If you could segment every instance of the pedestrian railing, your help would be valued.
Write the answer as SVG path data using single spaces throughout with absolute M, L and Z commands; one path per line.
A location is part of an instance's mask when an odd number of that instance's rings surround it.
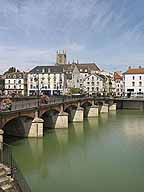
M 1 163 L 6 166 L 10 169 L 9 173 L 12 178 L 13 178 L 15 183 L 17 187 L 20 192 L 31 192 L 31 190 L 29 186 L 21 172 L 20 169 L 19 169 L 17 164 L 13 157 L 12 151 L 10 146 L 4 143 L 0 143 L 0 163 Z
M 12 108 L 8 111 L 13 111 L 25 109 L 38 108 L 41 106 L 51 105 L 54 104 L 58 104 L 67 102 L 80 101 L 86 99 L 96 99 L 94 100 L 101 99 L 109 99 L 109 97 L 103 97 L 87 96 L 63 96 L 61 97 L 50 97 L 48 101 L 45 103 L 41 103 L 41 102 L 40 98 L 35 99 L 26 101 L 20 101 L 13 103 L 12 104 Z M 2 111 L 0 112 L 5 112 L 3 111 Z

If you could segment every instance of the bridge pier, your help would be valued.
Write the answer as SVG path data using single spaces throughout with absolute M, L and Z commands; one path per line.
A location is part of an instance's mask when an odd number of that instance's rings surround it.
M 116 111 L 117 105 L 116 103 L 111 104 L 113 105 L 109 105 L 109 111 Z
M 80 106 L 78 103 L 78 108 L 77 106 L 76 110 L 71 110 L 69 116 L 69 120 L 72 122 L 83 122 L 84 116 L 84 109 L 81 107 Z
M 63 128 L 68 128 L 68 113 L 64 112 L 60 112 L 58 115 L 57 119 L 55 123 L 55 127 L 53 127 L 57 129 L 58 127 L 58 129 Z
M 102 107 L 101 105 L 100 113 L 108 113 L 109 109 L 109 108 L 108 104 L 104 103 L 103 103 Z
M 43 119 L 39 118 L 38 116 L 38 112 L 35 112 L 35 117 L 32 122 L 32 124 L 29 131 L 28 136 L 29 137 L 34 137 L 38 138 L 39 137 L 43 137 L 43 123 L 44 123 Z
M 87 117 L 90 118 L 94 117 L 98 117 L 99 113 L 99 107 L 95 105 L 94 105 L 90 106 L 90 108 L 88 110 Z

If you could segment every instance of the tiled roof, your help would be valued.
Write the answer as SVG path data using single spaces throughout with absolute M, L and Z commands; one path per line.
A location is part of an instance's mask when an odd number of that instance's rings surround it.
M 105 80 L 106 80 L 105 76 L 100 74 L 92 74 L 88 75 L 87 78 L 86 76 L 84 80 L 85 80 L 91 76 L 93 76 L 93 75 L 97 77 L 98 77 L 104 81 Z
M 31 73 L 35 73 L 33 74 L 40 73 L 62 73 L 63 71 L 63 67 L 61 66 L 38 66 L 34 68 L 29 72 Z
M 86 68 L 88 71 L 88 72 L 95 71 L 100 71 L 100 70 L 96 64 L 94 63 L 84 63 L 80 64 L 76 64 L 80 72 L 85 73 Z
M 118 72 L 114 72 L 114 80 L 122 80 L 122 75 Z
M 144 74 L 144 68 L 130 68 L 123 74 Z

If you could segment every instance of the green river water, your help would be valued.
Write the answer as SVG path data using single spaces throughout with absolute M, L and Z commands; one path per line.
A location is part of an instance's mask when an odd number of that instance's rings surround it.
M 17 140 L 10 143 L 12 146 L 14 156 L 26 179 L 32 189 L 32 192 L 144 192 L 144 113 L 139 111 L 119 111 L 107 114 L 102 114 L 99 118 L 87 119 L 82 123 L 70 124 L 69 129 L 45 131 L 44 139 L 27 139 Z

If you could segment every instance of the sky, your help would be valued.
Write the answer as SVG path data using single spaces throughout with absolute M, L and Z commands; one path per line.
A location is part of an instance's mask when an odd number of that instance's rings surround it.
M 144 13 L 143 9 L 144 5 L 144 0 L 0 0 L 0 74 L 12 66 L 17 67 L 18 69 L 27 71 L 38 65 L 51 65 L 55 63 L 56 57 L 56 50 L 61 50 L 65 49 L 67 52 L 68 61 L 78 60 L 82 63 L 90 62 L 94 62 L 102 69 L 111 71 L 120 70 L 126 70 L 128 66 L 144 66 Z

